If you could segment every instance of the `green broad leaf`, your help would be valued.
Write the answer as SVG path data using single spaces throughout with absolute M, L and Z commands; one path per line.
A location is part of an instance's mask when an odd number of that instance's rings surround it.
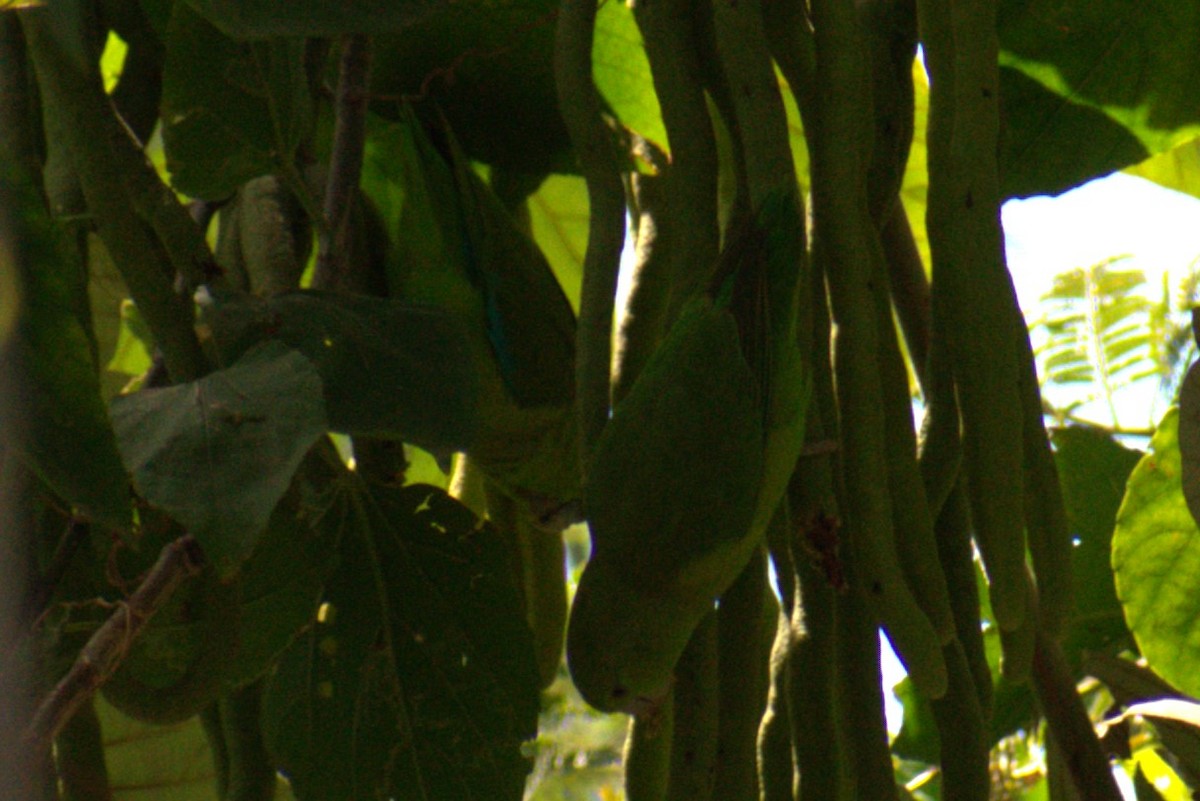
M 199 720 L 195 718 L 173 725 L 152 725 L 137 721 L 122 714 L 101 698 L 96 698 L 96 709 L 103 733 L 105 762 L 113 801 L 211 801 L 214 793 L 215 773 L 207 740 Z
M 585 181 L 581 177 L 565 175 L 551 175 L 528 200 L 533 238 L 548 260 L 573 309 L 578 312 L 583 266 L 588 236 L 589 206 Z
M 1001 158 L 1004 197 L 1057 193 L 1094 178 L 1143 161 L 1150 155 L 1166 151 L 1200 133 L 1200 114 L 1194 77 L 1200 67 L 1200 6 L 1176 0 L 1156 7 L 1154 14 L 1130 0 L 1099 0 L 1087 3 L 1064 4 L 1047 0 L 1000 3 L 998 25 L 1000 40 L 1001 86 L 1006 132 Z
M 1183 494 L 1188 508 L 1194 521 L 1200 521 L 1200 368 L 1194 363 L 1188 370 L 1181 386 L 1179 402 L 1179 447 L 1181 459 L 1181 477 Z
M 291 166 L 296 149 L 309 130 L 314 113 L 304 63 L 305 42 L 300 38 L 279 38 L 256 42 L 238 42 L 224 35 L 185 3 L 176 3 L 166 34 L 161 117 L 167 164 L 175 190 L 194 197 L 215 200 L 229 197 L 244 181 Z
M 1124 172 L 1152 181 L 1166 188 L 1185 193 L 1195 197 L 1200 197 L 1200 138 L 1193 138 L 1169 150 L 1155 155 L 1146 160 L 1125 169 Z
M 1184 501 L 1178 436 L 1179 412 L 1173 408 L 1162 420 L 1151 442 L 1151 452 L 1143 457 L 1131 475 L 1117 521 L 1112 556 L 1117 592 L 1139 649 L 1157 673 L 1184 692 L 1195 697 L 1200 690 L 1200 598 L 1194 590 L 1200 571 L 1200 532 Z
M 559 114 L 553 71 L 553 41 L 558 4 L 550 0 L 465 0 L 444 5 L 403 30 L 376 35 L 370 88 L 373 97 L 381 99 L 371 107 L 378 113 L 395 117 L 398 99 L 435 107 L 444 114 L 471 159 L 518 172 L 537 174 L 577 171 L 566 128 Z
M 314 449 L 301 467 L 283 499 L 274 510 L 255 547 L 237 575 L 223 580 L 211 568 L 185 583 L 149 623 L 105 688 L 105 696 L 122 711 L 140 720 L 160 723 L 182 720 L 204 708 L 216 698 L 262 677 L 298 634 L 313 622 L 325 579 L 333 569 L 340 521 L 327 515 L 332 501 L 331 481 L 341 473 L 330 470 L 330 455 Z M 118 552 L 113 562 L 122 576 L 137 576 L 167 542 L 183 533 L 179 525 L 153 510 L 143 514 L 143 536 L 139 554 Z
M 448 3 L 428 0 L 410 0 L 400 3 L 383 0 L 354 0 L 331 3 L 321 0 L 296 0 L 283 6 L 274 0 L 187 0 L 188 4 L 228 36 L 241 39 L 255 39 L 271 37 L 333 37 L 349 34 L 375 34 L 386 31 L 402 30 L 444 9 Z
M 1111 564 L 1112 540 L 1118 511 L 1128 478 L 1142 454 L 1121 445 L 1108 433 L 1087 427 L 1071 427 L 1054 431 L 1052 438 L 1071 534 L 1076 543 L 1072 556 L 1074 611 L 1063 644 L 1071 661 L 1076 663 L 1084 652 L 1116 652 L 1131 645 L 1130 636 L 1116 592 Z
M 204 309 L 204 317 L 227 364 L 261 341 L 277 341 L 303 354 L 314 364 L 321 381 L 328 427 L 341 433 L 400 439 L 439 453 L 463 450 L 475 430 L 476 375 L 468 356 L 467 335 L 455 318 L 438 310 L 387 299 L 302 289 L 265 299 L 240 296 L 213 298 Z
M 630 7 L 626 3 L 606 2 L 597 10 L 592 58 L 594 78 L 597 88 L 622 123 L 663 150 L 669 152 L 668 141 L 641 34 Z
M 253 548 L 306 452 L 327 429 L 320 374 L 307 358 L 279 343 L 270 342 L 253 349 L 228 368 L 214 372 L 196 382 L 116 397 L 110 406 L 121 452 L 133 475 L 135 485 L 146 500 L 172 515 L 196 538 L 221 575 L 234 574 Z
M 300 799 L 399 797 L 407 799 L 520 799 L 531 763 L 523 754 L 523 744 L 537 734 L 538 682 L 530 633 L 525 625 L 504 542 L 498 532 L 440 490 L 418 484 L 401 488 L 367 485 L 347 474 L 327 515 L 341 526 L 338 567 L 327 583 L 317 623 L 287 651 L 269 680 L 264 699 L 264 730 L 268 746 Z
M 4 196 L 10 223 L 5 229 L 19 248 L 5 253 L 4 278 L 14 284 L 6 302 L 16 301 L 12 333 L 0 358 L 6 363 L 0 369 L 24 383 L 20 393 L 7 389 L 0 401 L 0 426 L 24 454 L 33 470 L 67 503 L 76 506 L 95 521 L 117 529 L 128 529 L 132 519 L 129 479 L 120 459 L 111 424 L 102 399 L 93 341 L 83 323 L 80 310 L 87 302 L 83 268 L 70 248 L 64 231 L 49 217 L 38 191 L 0 165 L 0 196 Z

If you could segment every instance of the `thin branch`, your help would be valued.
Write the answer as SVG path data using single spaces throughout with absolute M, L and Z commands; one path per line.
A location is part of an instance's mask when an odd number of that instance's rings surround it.
M 326 226 L 320 233 L 318 256 L 313 279 L 314 287 L 331 288 L 338 286 L 346 269 L 346 243 L 347 223 L 359 184 L 365 144 L 369 81 L 372 59 L 371 38 L 362 34 L 343 37 L 339 81 L 335 100 L 336 118 L 330 167 L 324 195 L 324 218 Z
M 596 0 L 563 0 L 556 26 L 554 65 L 559 108 L 587 183 L 590 211 L 587 249 L 585 254 L 576 347 L 576 400 L 580 423 L 581 457 L 585 470 L 593 446 L 608 418 L 610 397 L 611 346 L 614 302 L 619 264 L 625 236 L 625 195 L 609 131 L 602 119 L 599 98 L 592 76 L 592 52 L 596 12 Z
M 105 621 L 84 646 L 72 667 L 39 706 L 23 735 L 24 745 L 35 755 L 44 753 L 69 719 L 117 670 L 149 620 L 168 600 L 184 580 L 199 573 L 206 561 L 198 543 L 188 534 L 165 546 L 156 563 L 136 591 Z

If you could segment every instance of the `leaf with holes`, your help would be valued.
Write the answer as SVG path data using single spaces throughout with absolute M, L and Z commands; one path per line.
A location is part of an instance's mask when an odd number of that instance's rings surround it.
M 369 487 L 347 474 L 325 516 L 339 524 L 341 544 L 337 569 L 328 582 L 318 623 L 285 654 L 270 680 L 264 700 L 264 729 L 268 746 L 300 798 L 360 798 L 399 795 L 409 799 L 459 801 L 520 799 L 531 763 L 522 755 L 523 743 L 537 734 L 538 684 L 531 637 L 522 615 L 505 548 L 498 532 L 440 490 L 429 486 Z

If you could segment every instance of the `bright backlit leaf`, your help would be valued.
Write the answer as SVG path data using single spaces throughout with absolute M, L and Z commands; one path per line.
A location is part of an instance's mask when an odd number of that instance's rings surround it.
M 1161 676 L 1189 695 L 1200 695 L 1200 596 L 1195 589 L 1200 579 L 1200 530 L 1188 509 L 1182 493 L 1182 473 L 1178 437 L 1179 415 L 1173 408 L 1162 420 L 1151 443 L 1151 452 L 1145 455 L 1132 473 L 1118 517 L 1112 556 L 1118 596 L 1125 610 L 1126 619 L 1143 655 Z

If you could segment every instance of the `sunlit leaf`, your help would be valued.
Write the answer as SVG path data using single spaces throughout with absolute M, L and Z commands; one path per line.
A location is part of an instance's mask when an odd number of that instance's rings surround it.
M 1200 530 L 1189 512 L 1182 491 L 1178 435 L 1179 415 L 1173 408 L 1162 420 L 1152 440 L 1150 453 L 1143 457 L 1131 476 L 1117 522 L 1112 555 L 1118 596 L 1125 610 L 1126 619 L 1143 655 L 1162 677 L 1193 697 L 1200 692 L 1200 596 L 1194 589 L 1200 577 Z
M 592 58 L 595 83 L 602 96 L 606 99 L 620 121 L 664 150 L 668 150 L 668 141 L 640 32 L 634 20 L 631 8 L 626 3 L 613 1 L 601 4 L 597 12 Z
M 1154 305 L 1141 294 L 1146 279 L 1139 270 L 1120 271 L 1110 268 L 1123 257 L 1117 257 L 1086 268 L 1079 268 L 1056 275 L 1052 290 L 1042 297 L 1042 318 L 1038 325 L 1048 337 L 1038 351 L 1043 379 L 1051 384 L 1091 383 L 1096 393 L 1114 410 L 1114 392 L 1155 368 L 1150 322 Z
M 1165 801 L 1163 797 L 1156 787 L 1146 776 L 1140 764 L 1136 770 L 1133 778 L 1136 801 Z
M 1124 172 L 1150 180 L 1166 188 L 1185 193 L 1200 198 L 1200 138 L 1195 138 L 1125 169 Z
M 529 199 L 533 236 L 549 262 L 573 307 L 577 312 L 588 233 L 589 206 L 584 179 L 575 176 L 551 175 Z

